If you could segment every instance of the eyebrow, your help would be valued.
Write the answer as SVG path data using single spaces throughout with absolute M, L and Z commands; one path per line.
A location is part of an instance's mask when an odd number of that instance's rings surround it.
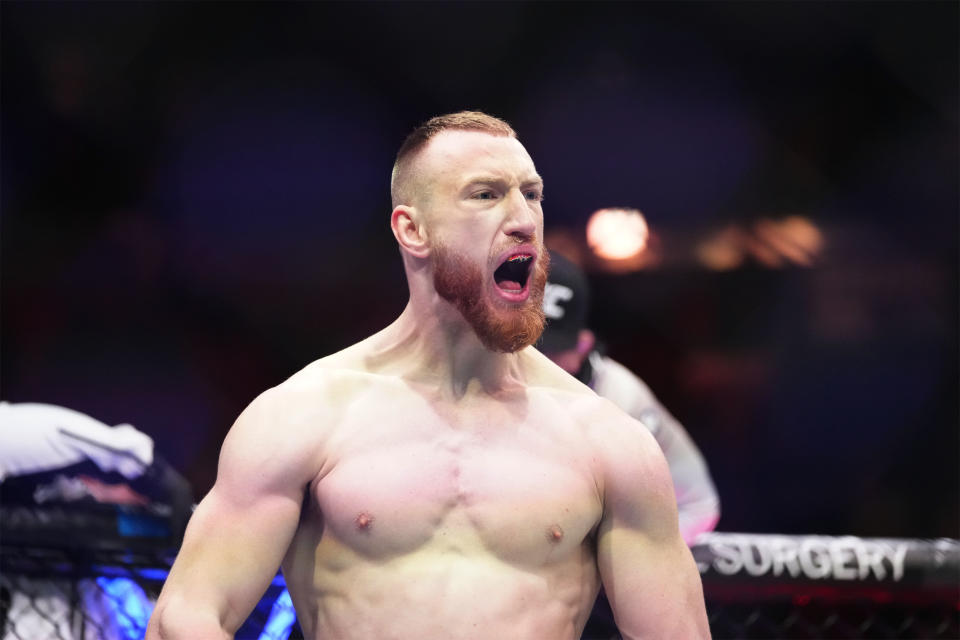
M 463 181 L 463 188 L 475 184 L 502 184 L 508 180 L 491 174 L 476 174 Z M 543 186 L 543 180 L 541 176 L 536 174 L 519 182 L 522 187 L 535 186 Z

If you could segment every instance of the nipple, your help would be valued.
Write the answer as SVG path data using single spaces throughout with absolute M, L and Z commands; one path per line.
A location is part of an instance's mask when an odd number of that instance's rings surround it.
M 559 525 L 555 524 L 548 528 L 547 533 L 547 537 L 549 541 L 555 543 L 559 543 L 563 537 L 564 533 L 562 529 Z
M 368 531 L 372 526 L 374 519 L 372 516 L 365 512 L 362 512 L 356 516 L 355 523 L 357 528 L 362 531 Z

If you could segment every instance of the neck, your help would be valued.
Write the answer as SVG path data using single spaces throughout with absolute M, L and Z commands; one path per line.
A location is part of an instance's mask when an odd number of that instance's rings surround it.
M 472 328 L 454 307 L 436 295 L 429 305 L 419 304 L 412 297 L 402 314 L 389 326 L 376 336 L 373 358 L 377 360 L 376 365 L 410 380 L 436 386 L 441 394 L 452 399 L 459 399 L 474 393 L 495 393 L 511 386 L 523 377 L 523 350 L 516 353 L 502 353 L 489 350 L 478 339 Z

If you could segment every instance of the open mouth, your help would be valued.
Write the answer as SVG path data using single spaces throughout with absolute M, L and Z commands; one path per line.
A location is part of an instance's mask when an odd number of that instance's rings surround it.
M 533 263 L 533 256 L 525 254 L 518 254 L 510 257 L 497 268 L 493 274 L 496 284 L 502 291 L 513 294 L 520 294 L 525 290 Z

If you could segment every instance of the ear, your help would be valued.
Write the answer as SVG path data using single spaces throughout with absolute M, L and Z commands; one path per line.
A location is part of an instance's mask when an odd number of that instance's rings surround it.
M 429 254 L 429 246 L 423 225 L 419 223 L 416 208 L 405 205 L 398 205 L 391 214 L 391 228 L 395 237 L 402 248 L 413 256 L 419 258 L 426 258 Z
M 581 329 L 578 333 L 578 338 L 576 348 L 577 353 L 582 357 L 586 357 L 594 347 L 596 342 L 595 334 L 590 329 Z

